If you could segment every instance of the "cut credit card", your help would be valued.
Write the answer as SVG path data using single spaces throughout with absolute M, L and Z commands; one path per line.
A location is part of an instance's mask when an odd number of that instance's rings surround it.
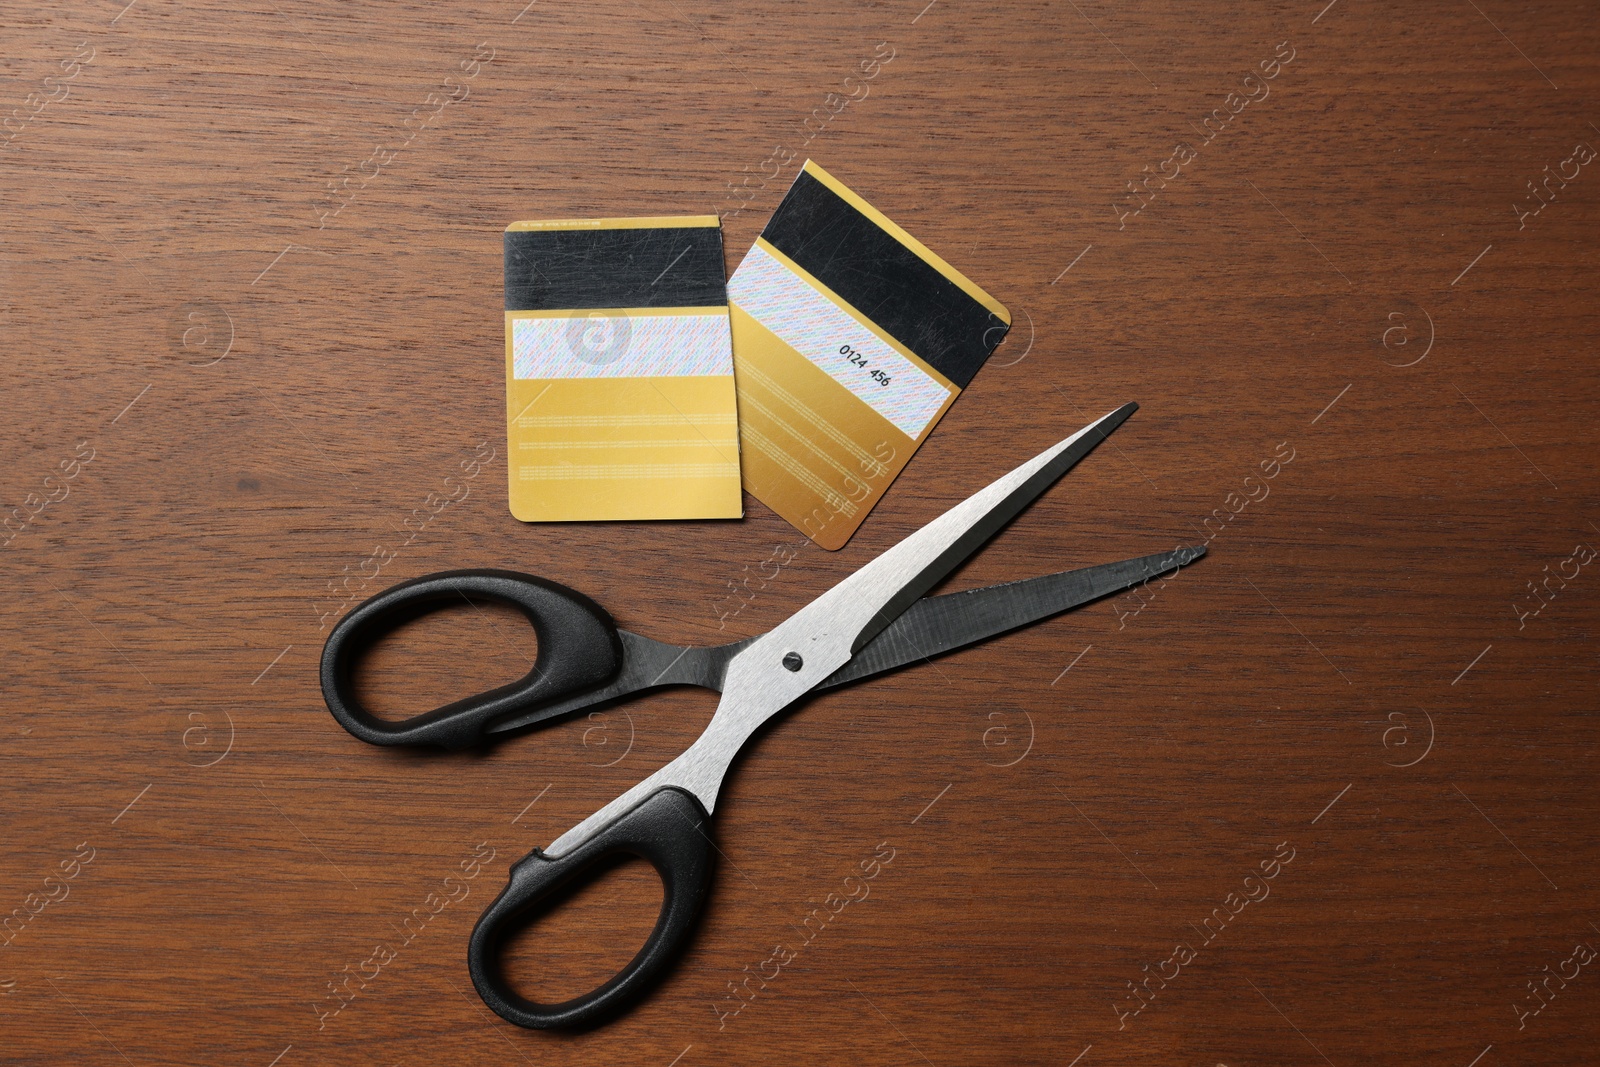
M 524 521 L 738 518 L 742 513 L 736 406 L 720 225 L 716 216 L 516 222 L 504 234 L 508 472 L 510 511 Z
M 1010 328 L 1007 308 L 814 163 L 809 160 L 728 284 L 744 488 L 827 550 L 843 546 Z

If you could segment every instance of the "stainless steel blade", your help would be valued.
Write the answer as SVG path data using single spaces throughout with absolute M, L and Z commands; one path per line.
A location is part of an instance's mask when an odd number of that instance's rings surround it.
M 559 837 L 544 853 L 553 857 L 577 846 L 661 787 L 674 786 L 693 794 L 707 813 L 712 814 L 724 775 L 744 743 L 765 721 L 826 680 L 861 648 L 1103 440 L 1138 408 L 1127 403 L 1000 478 L 901 541 L 741 651 L 727 666 L 722 700 L 705 731 L 681 755 Z
M 1198 545 L 1132 559 L 922 599 L 905 612 L 817 688 L 825 689 L 844 685 L 946 653 L 1069 610 L 1142 583 L 1186 565 L 1206 554 L 1206 547 Z
M 853 654 L 1015 518 L 1017 514 L 1069 470 L 1137 410 L 1139 405 L 1130 402 L 1111 412 L 959 504 L 878 557 L 790 619 L 779 630 L 819 645 L 859 624 L 849 647 Z

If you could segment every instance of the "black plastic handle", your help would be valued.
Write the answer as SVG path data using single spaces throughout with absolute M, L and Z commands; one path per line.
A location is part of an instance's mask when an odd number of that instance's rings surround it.
M 617 673 L 622 661 L 622 648 L 615 623 L 604 609 L 585 596 L 557 583 L 515 572 L 483 569 L 441 572 L 398 584 L 362 603 L 337 624 L 327 640 L 321 662 L 321 684 L 328 708 L 352 735 L 376 745 L 434 745 L 456 751 L 484 740 L 486 728 L 499 720 L 606 682 Z M 533 668 L 520 680 L 396 723 L 375 718 L 354 696 L 351 676 L 355 661 L 376 640 L 421 615 L 475 599 L 494 600 L 517 608 L 532 622 L 539 646 Z
M 695 928 L 710 886 L 713 865 L 708 816 L 695 797 L 670 785 L 656 791 L 573 851 L 553 859 L 536 850 L 511 868 L 509 885 L 484 912 L 472 932 L 468 952 L 469 971 L 481 998 L 501 1017 L 523 1027 L 542 1029 L 576 1029 L 594 1025 L 637 1001 L 662 977 Z M 538 1004 L 519 995 L 507 985 L 498 957 L 509 933 L 545 912 L 581 880 L 596 875 L 610 857 L 634 854 L 649 861 L 662 878 L 664 897 L 657 923 L 646 943 L 624 969 L 591 993 L 555 1005 Z

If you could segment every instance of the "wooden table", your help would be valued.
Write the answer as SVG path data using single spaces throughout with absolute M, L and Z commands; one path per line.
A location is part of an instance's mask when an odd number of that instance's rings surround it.
M 814 1064 L 1570 1065 L 1592 1057 L 1599 1026 L 1596 751 L 1599 479 L 1595 476 L 1600 29 L 1593 4 L 1426 3 L 836 3 L 230 4 L 6 5 L 0 312 L 4 341 L 5 675 L 0 1062 L 165 1064 Z M 710 716 L 709 696 L 680 691 L 479 753 L 431 758 L 362 745 L 324 711 L 315 669 L 329 619 L 388 583 L 457 565 L 525 568 L 589 592 L 630 628 L 665 640 L 712 643 L 765 629 L 953 502 L 1093 417 L 1131 398 L 1144 410 L 945 588 L 989 583 L 1207 540 L 1212 555 L 1167 583 L 812 703 L 766 735 L 726 789 L 714 900 L 691 952 L 639 1010 L 586 1035 L 523 1032 L 485 1011 L 465 974 L 465 937 L 515 861 L 675 754 Z M 799 534 L 753 500 L 739 523 L 523 526 L 506 509 L 499 231 L 513 218 L 723 212 L 730 270 L 810 155 L 1010 306 L 1018 326 L 845 551 L 806 547 L 734 615 L 729 589 Z M 574 993 L 627 960 L 653 923 L 659 883 L 641 863 L 621 868 L 516 945 L 513 969 L 539 995 Z M 417 626 L 381 649 L 364 682 L 395 707 L 419 708 L 526 671 L 532 643 L 505 614 L 459 612 Z M 494 453 L 463 499 L 420 521 L 473 454 Z M 872 56 L 891 56 L 867 83 L 843 81 Z M 760 165 L 778 145 L 796 153 L 779 175 Z

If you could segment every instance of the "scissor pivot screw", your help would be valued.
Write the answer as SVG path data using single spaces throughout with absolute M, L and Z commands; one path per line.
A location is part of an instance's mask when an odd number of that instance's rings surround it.
M 786 654 L 782 660 L 782 665 L 788 670 L 792 672 L 797 672 L 801 670 L 803 666 L 803 659 L 798 653 L 791 651 Z

